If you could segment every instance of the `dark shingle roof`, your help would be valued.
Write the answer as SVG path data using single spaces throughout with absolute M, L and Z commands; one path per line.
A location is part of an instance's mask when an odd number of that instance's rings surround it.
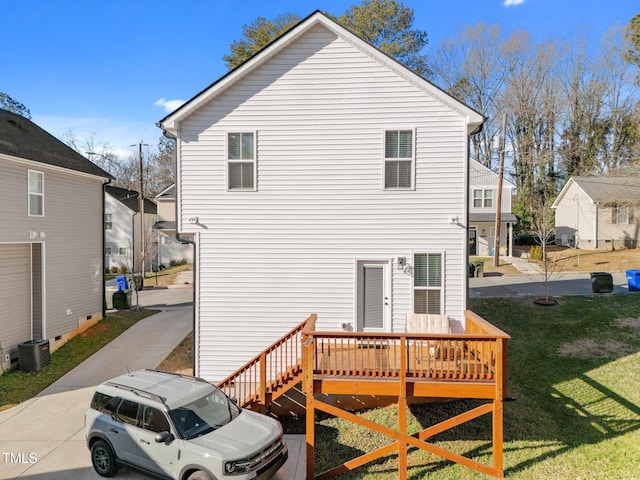
M 601 203 L 605 205 L 611 205 L 617 203 L 636 203 L 640 198 L 640 177 L 623 177 L 601 176 L 599 177 L 572 177 L 573 181 L 578 184 L 593 201 Z
M 104 178 L 114 178 L 105 171 L 26 118 L 0 108 L 0 153 L 53 166 L 60 167 Z
M 107 185 L 106 188 L 106 192 L 119 201 L 131 210 L 137 213 L 139 212 L 139 201 L 138 192 L 133 190 Z M 151 199 L 144 197 L 144 214 L 157 214 L 157 205 Z

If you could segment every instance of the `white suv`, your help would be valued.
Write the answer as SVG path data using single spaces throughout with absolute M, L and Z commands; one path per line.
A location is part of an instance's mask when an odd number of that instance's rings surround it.
M 272 477 L 286 461 L 288 453 L 280 423 L 275 419 L 247 410 L 241 409 L 218 388 L 200 378 L 152 370 L 142 370 L 117 377 L 100 385 L 85 416 L 86 439 L 94 468 L 99 475 L 107 477 L 115 475 L 120 465 L 126 465 L 160 477 L 178 480 L 224 480 L 267 479 Z

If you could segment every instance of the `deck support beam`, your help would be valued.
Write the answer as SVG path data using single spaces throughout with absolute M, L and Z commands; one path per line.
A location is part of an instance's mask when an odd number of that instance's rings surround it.
M 383 375 L 348 374 L 341 374 L 340 363 L 334 363 L 332 372 L 327 372 L 317 366 L 324 356 L 339 352 L 341 361 L 348 358 L 350 349 L 336 348 L 337 341 L 328 340 L 330 333 L 315 331 L 314 324 L 302 331 L 302 343 L 303 391 L 306 397 L 306 428 L 307 480 L 325 480 L 350 471 L 380 458 L 398 452 L 398 479 L 407 480 L 409 447 L 419 448 L 445 459 L 497 478 L 504 478 L 503 465 L 503 398 L 506 388 L 506 342 L 509 336 L 500 331 L 496 337 L 492 349 L 474 350 L 474 356 L 480 358 L 487 371 L 491 370 L 493 377 L 487 381 L 452 381 L 443 380 L 429 381 L 409 377 L 408 372 L 412 371 L 408 345 L 416 340 L 400 334 L 393 337 L 397 343 L 399 355 L 395 376 L 389 375 L 389 370 L 385 370 Z M 314 467 L 315 447 L 315 415 L 318 410 L 390 437 L 392 443 L 352 459 L 316 476 Z M 492 436 L 493 458 L 492 465 L 487 465 L 442 448 L 425 440 L 430 437 L 470 421 L 486 414 L 492 414 Z M 411 435 L 407 433 L 408 406 L 410 397 L 451 398 L 481 398 L 489 402 Z M 398 421 L 397 430 L 371 421 L 318 399 L 315 394 L 343 395 L 347 393 L 354 395 L 381 395 L 397 397 L 398 411 Z M 389 346 L 383 342 L 363 341 L 353 351 L 355 356 L 358 349 L 378 349 L 373 351 L 381 351 Z M 359 359 L 373 360 L 381 357 L 361 350 Z M 334 334 L 337 338 L 348 334 Z M 326 350 L 328 344 L 333 350 Z M 484 332 L 475 335 L 488 335 Z M 487 322 L 477 317 L 480 322 Z M 358 367 L 364 372 L 364 367 Z

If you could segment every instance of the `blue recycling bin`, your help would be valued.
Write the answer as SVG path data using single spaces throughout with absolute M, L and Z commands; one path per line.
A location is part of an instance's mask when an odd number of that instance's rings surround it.
M 628 291 L 640 291 L 640 270 L 636 269 L 626 270 L 626 276 L 628 284 Z
M 115 277 L 117 288 L 118 286 L 118 291 L 121 291 L 128 290 L 128 283 L 126 277 L 127 276 L 121 275 Z

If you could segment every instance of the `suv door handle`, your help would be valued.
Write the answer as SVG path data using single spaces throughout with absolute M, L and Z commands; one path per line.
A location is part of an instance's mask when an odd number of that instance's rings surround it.
M 109 432 L 117 434 L 119 433 L 117 429 L 113 428 L 109 428 Z
M 142 443 L 149 445 L 150 445 L 150 442 L 143 439 L 138 440 Z

